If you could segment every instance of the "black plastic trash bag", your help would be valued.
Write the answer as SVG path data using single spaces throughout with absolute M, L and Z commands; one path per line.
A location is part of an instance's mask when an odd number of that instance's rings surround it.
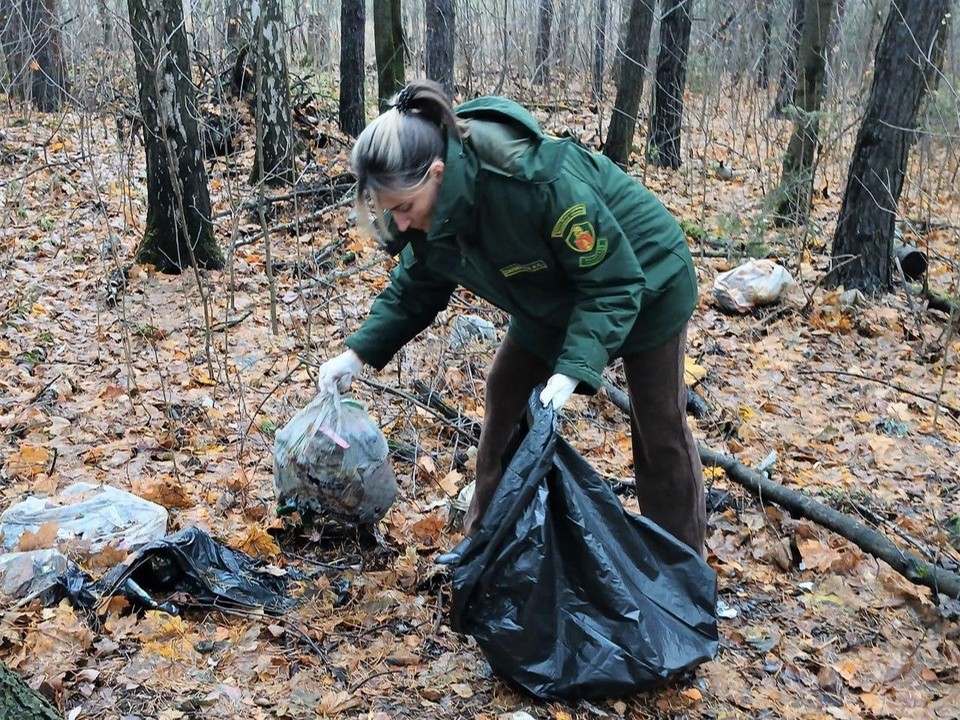
M 295 605 L 295 601 L 285 595 L 289 571 L 277 576 L 266 571 L 263 562 L 219 542 L 199 528 L 189 527 L 175 534 L 150 543 L 140 548 L 132 559 L 110 571 L 100 583 L 103 597 L 120 593 L 137 604 L 176 613 L 176 606 L 168 602 L 157 602 L 156 597 L 168 598 L 177 594 L 188 596 L 198 604 L 216 606 L 226 610 L 262 607 L 267 613 L 281 614 Z
M 626 511 L 608 485 L 570 445 L 558 437 L 554 410 L 540 406 L 536 391 L 530 400 L 526 434 L 512 458 L 479 530 L 447 556 L 456 566 L 453 571 L 452 628 L 474 637 L 495 672 L 540 698 L 567 700 L 619 696 L 661 684 L 674 675 L 715 657 L 718 645 L 715 573 L 696 553 L 648 520 Z

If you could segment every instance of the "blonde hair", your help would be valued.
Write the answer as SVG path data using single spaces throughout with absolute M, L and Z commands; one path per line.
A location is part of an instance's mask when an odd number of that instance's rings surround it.
M 451 138 L 461 141 L 465 136 L 465 128 L 455 115 L 449 98 L 437 83 L 427 80 L 417 80 L 408 84 L 390 100 L 391 107 L 370 123 L 359 135 L 352 150 L 351 159 L 357 179 L 356 209 L 359 223 L 369 231 L 374 231 L 369 222 L 371 213 L 377 220 L 377 229 L 386 236 L 381 210 L 375 196 L 379 191 L 414 192 L 426 179 L 429 170 L 435 159 L 444 159 L 447 139 Z

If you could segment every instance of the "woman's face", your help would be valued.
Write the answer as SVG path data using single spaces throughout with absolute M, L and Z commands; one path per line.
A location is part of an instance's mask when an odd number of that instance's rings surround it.
M 394 221 L 401 232 L 412 228 L 428 233 L 444 169 L 444 163 L 437 159 L 431 166 L 424 180 L 415 189 L 402 191 L 380 190 L 377 194 L 377 201 L 383 209 L 391 212 Z

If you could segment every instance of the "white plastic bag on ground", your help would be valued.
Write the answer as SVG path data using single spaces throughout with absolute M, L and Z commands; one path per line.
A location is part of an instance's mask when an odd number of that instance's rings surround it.
M 19 598 L 42 592 L 56 584 L 67 569 L 68 561 L 64 555 L 55 549 L 47 549 L 24 552 L 7 553 L 0 555 L 0 595 Z
M 383 517 L 396 498 L 397 484 L 389 459 L 389 451 L 385 437 L 360 403 L 350 399 L 343 399 L 335 389 L 323 391 L 276 433 L 274 452 L 274 483 L 279 514 L 297 510 L 302 514 L 357 524 L 373 524 Z
M 23 532 L 37 533 L 43 525 L 53 523 L 56 527 L 56 544 L 60 546 L 78 541 L 89 545 L 90 551 L 96 553 L 110 543 L 119 549 L 129 551 L 165 536 L 168 517 L 167 509 L 115 487 L 80 482 L 70 486 L 58 495 L 44 498 L 31 497 L 7 509 L 0 517 L 0 530 L 5 551 L 16 550 Z
M 715 280 L 713 290 L 716 301 L 725 310 L 742 313 L 748 312 L 755 307 L 779 301 L 793 280 L 789 272 L 781 266 L 768 259 L 752 259 L 738 267 L 722 273 Z

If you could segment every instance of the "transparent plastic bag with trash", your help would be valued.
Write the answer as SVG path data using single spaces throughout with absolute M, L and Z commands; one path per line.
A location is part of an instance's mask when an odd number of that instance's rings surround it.
M 770 304 L 779 301 L 793 282 L 792 276 L 785 268 L 768 259 L 752 259 L 737 267 L 719 274 L 714 282 L 713 291 L 715 299 L 721 308 L 731 312 L 746 313 L 758 306 Z
M 372 525 L 385 515 L 397 497 L 397 483 L 389 459 L 389 449 L 385 437 L 361 403 L 341 396 L 336 387 L 323 390 L 276 433 L 274 451 L 274 480 L 278 516 L 297 511 L 306 522 L 330 521 L 360 525 Z
M 108 545 L 115 545 L 117 549 L 130 551 L 165 535 L 168 518 L 167 509 L 115 487 L 79 482 L 68 487 L 57 495 L 45 497 L 32 496 L 7 509 L 0 517 L 0 531 L 5 551 L 17 550 L 22 535 L 26 532 L 38 533 L 43 525 L 56 527 L 56 544 L 89 543 L 89 552 L 96 553 Z

